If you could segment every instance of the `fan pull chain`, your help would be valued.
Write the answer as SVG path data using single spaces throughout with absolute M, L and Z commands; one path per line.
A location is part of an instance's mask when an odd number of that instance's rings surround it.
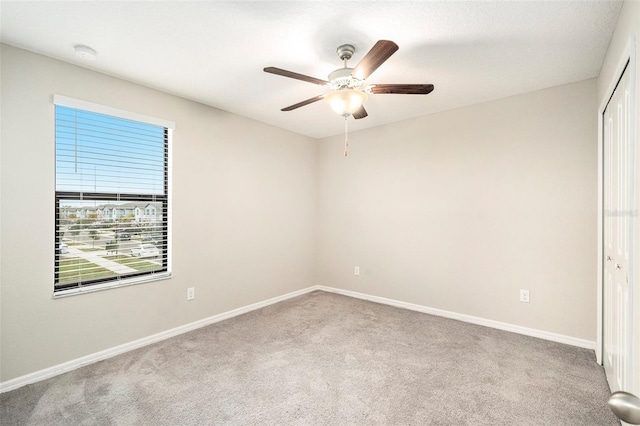
M 347 157 L 348 155 L 348 144 L 349 146 L 348 137 L 348 123 L 347 121 L 348 115 L 345 114 L 344 119 L 345 117 L 345 143 L 344 156 Z

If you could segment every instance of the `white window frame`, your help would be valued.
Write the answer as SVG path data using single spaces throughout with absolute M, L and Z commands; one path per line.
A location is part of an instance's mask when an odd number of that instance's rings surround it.
M 172 142 L 175 123 L 171 121 L 128 111 L 69 97 L 57 94 L 53 94 L 53 106 L 61 106 L 79 109 L 91 112 L 98 113 L 164 127 L 167 131 L 167 248 L 167 271 L 146 275 L 124 278 L 102 283 L 59 290 L 55 290 L 55 282 L 53 286 L 53 298 L 59 298 L 132 285 L 168 279 L 172 276 L 172 177 Z M 51 246 L 57 248 L 55 241 Z M 57 193 L 55 186 L 53 194 Z M 56 220 L 53 225 L 57 227 Z

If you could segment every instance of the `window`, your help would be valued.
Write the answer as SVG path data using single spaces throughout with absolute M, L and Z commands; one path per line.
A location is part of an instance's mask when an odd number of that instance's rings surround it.
M 54 295 L 64 295 L 170 277 L 170 138 L 174 123 L 56 95 L 54 99 L 55 109 L 55 162 L 56 166 L 55 211 L 55 252 Z M 154 209 L 155 215 L 140 215 L 144 209 Z

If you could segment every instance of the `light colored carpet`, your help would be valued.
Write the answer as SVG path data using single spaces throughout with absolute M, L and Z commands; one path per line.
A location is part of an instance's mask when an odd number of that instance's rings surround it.
M 0 395 L 2 425 L 183 425 L 244 424 L 345 425 L 350 424 L 433 425 L 619 425 L 605 404 L 610 392 L 601 367 L 597 365 L 592 351 L 319 291 L 316 291 L 58 376 Z

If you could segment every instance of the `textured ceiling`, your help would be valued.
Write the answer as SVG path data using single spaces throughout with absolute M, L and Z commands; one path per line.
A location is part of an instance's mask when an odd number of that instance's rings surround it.
M 262 72 L 263 67 L 273 66 L 324 79 L 342 65 L 334 50 L 347 42 L 357 47 L 349 66 L 354 66 L 378 39 L 393 40 L 401 49 L 369 77 L 366 83 L 432 83 L 436 90 L 429 95 L 371 95 L 365 104 L 369 117 L 349 123 L 351 131 L 598 76 L 622 3 L 618 1 L 514 1 L 330 2 L 216 1 L 140 2 L 118 1 L 94 2 L 47 2 L 1 1 L 0 5 L 2 42 L 112 75 L 316 138 L 342 133 L 344 122 L 322 101 L 286 113 L 279 109 L 326 92 L 327 88 Z M 97 61 L 85 61 L 74 55 L 73 45 L 86 44 L 98 52 Z

